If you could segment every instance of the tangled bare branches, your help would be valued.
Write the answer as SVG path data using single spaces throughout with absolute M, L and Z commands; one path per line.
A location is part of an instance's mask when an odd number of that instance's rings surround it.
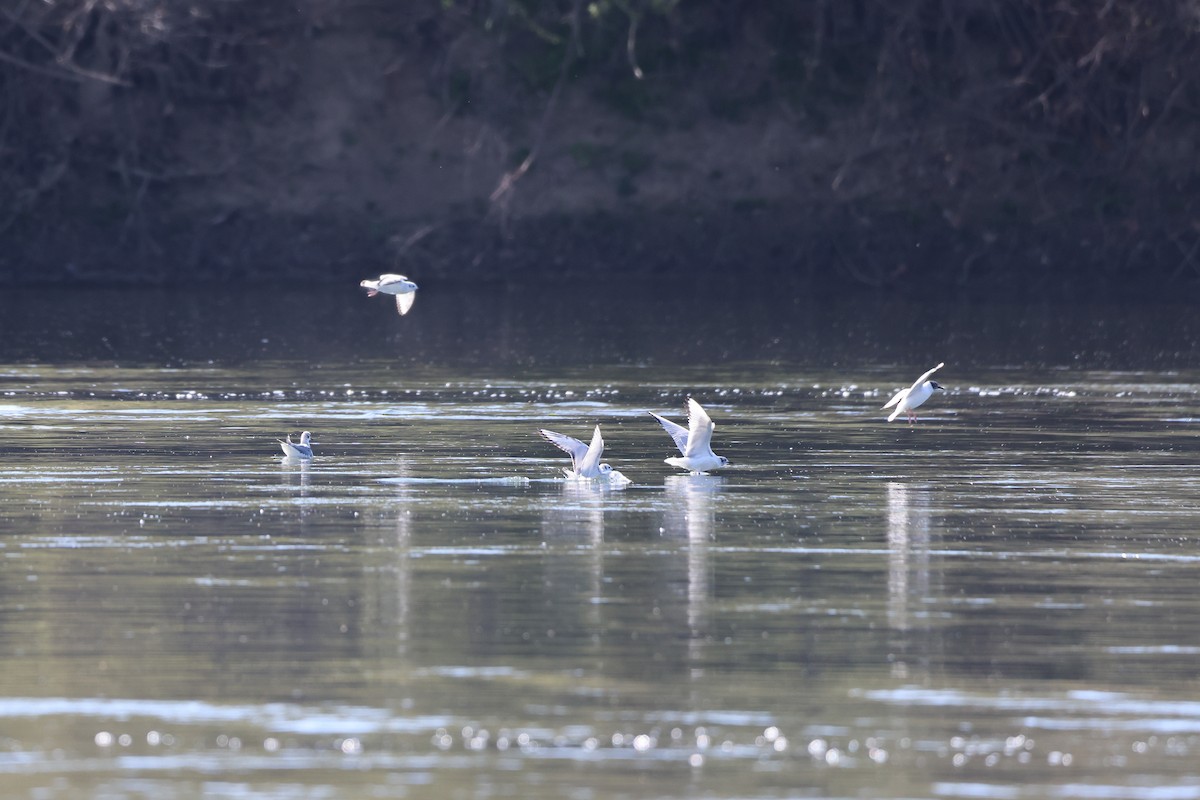
M 247 0 L 218 3 L 195 0 L 166 3 L 155 0 L 17 0 L 0 7 L 0 152 L 20 156 L 0 159 L 0 197 L 13 198 L 0 208 L 0 231 L 35 206 L 85 161 L 93 161 L 100 172 L 116 171 L 125 178 L 139 171 L 164 171 L 155 158 L 170 133 L 172 111 L 183 101 L 234 100 L 245 94 L 256 48 L 260 47 L 265 33 L 295 17 L 288 4 Z M 144 191 L 135 180 L 129 187 L 139 197 Z
M 875 6 L 873 13 L 884 15 L 870 26 L 888 32 L 881 41 L 881 73 L 924 94 L 971 105 L 975 114 L 1000 120 L 1006 128 L 1048 134 L 1074 146 L 1081 141 L 1126 162 L 1143 136 L 1184 104 L 1194 107 L 1200 87 L 1200 7 L 1188 0 L 1153 0 L 1137 3 L 1061 0 L 1057 2 L 1020 2 L 1016 0 L 979 0 L 975 2 L 945 3 L 911 0 L 907 3 Z

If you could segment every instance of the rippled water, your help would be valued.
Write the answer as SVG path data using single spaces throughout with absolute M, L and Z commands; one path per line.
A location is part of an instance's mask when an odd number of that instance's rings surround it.
M 269 299 L 151 293 L 8 294 L 0 303 L 0 793 L 15 798 L 370 797 L 735 797 L 1200 798 L 1200 598 L 1197 323 L 1190 308 L 1035 307 L 747 297 L 627 297 L 624 289 L 425 288 L 406 319 L 352 291 L 297 291 Z M 680 419 L 691 391 L 717 422 L 715 449 L 734 465 L 709 477 L 677 474 L 663 462 L 671 442 L 646 411 Z M 565 457 L 535 434 L 543 426 L 585 439 L 599 422 L 610 462 L 635 482 L 621 490 L 558 481 Z M 885 423 L 879 405 L 940 359 L 946 392 L 929 401 L 916 425 Z M 275 438 L 312 430 L 318 456 L 309 464 L 282 463 Z

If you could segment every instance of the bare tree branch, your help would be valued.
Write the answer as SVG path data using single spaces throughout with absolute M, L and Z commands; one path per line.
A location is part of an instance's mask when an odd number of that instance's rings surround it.
M 643 15 L 643 11 L 635 9 L 626 0 L 614 0 L 614 4 L 629 18 L 629 26 L 626 39 L 626 53 L 628 62 L 634 77 L 640 80 L 645 76 L 637 62 L 636 48 L 637 30 Z
M 431 224 L 427 224 L 421 226 L 401 242 L 399 233 L 389 239 L 389 243 L 395 247 L 395 258 L 397 262 L 407 253 L 407 251 L 436 230 L 438 226 Z
M 626 48 L 628 61 L 635 77 L 640 80 L 644 77 L 643 73 L 637 62 L 636 49 L 636 39 L 638 26 L 641 18 L 641 14 L 633 14 L 630 18 L 630 24 L 628 32 Z
M 119 77 L 84 69 L 68 63 L 58 68 L 49 68 L 26 61 L 0 50 L 0 62 L 9 63 L 31 72 L 55 79 L 82 83 L 90 81 L 99 81 L 105 83 L 127 87 L 132 86 L 130 82 Z
M 570 19 L 571 27 L 570 39 L 565 50 L 558 77 L 545 107 L 533 145 L 525 158 L 518 167 L 506 173 L 490 196 L 490 201 L 506 209 L 516 183 L 532 166 L 539 155 L 545 140 L 553 114 L 568 77 L 570 67 L 575 60 L 580 40 L 581 18 L 583 0 L 574 0 Z

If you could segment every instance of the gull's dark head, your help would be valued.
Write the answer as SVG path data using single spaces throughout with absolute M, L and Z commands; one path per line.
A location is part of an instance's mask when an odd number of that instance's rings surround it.
M 937 390 L 941 390 L 945 388 L 935 381 L 930 381 L 931 388 Z
M 718 456 L 720 463 L 721 467 L 726 467 L 729 463 L 729 458 L 722 456 Z

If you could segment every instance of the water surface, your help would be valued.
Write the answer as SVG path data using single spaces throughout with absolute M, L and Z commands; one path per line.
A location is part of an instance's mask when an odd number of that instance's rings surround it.
M 1038 307 L 964 302 L 930 305 L 856 297 L 845 301 L 661 291 L 630 298 L 623 287 L 426 287 L 407 318 L 348 289 L 297 290 L 266 298 L 160 292 L 8 293 L 0 313 L 0 797 L 205 797 L 1200 797 L 1200 701 L 1197 697 L 1200 372 L 1195 363 L 1197 324 L 1189 308 Z M 716 421 L 715 449 L 734 463 L 723 472 L 691 477 L 662 464 L 672 444 L 647 410 L 680 420 L 692 392 Z M 535 434 L 543 426 L 586 440 L 598 422 L 607 440 L 606 459 L 635 482 L 623 490 L 559 481 L 565 457 Z M 921 409 L 919 424 L 885 423 L 879 405 L 939 359 L 946 390 Z M 275 438 L 311 429 L 318 455 L 310 464 L 282 463 Z

